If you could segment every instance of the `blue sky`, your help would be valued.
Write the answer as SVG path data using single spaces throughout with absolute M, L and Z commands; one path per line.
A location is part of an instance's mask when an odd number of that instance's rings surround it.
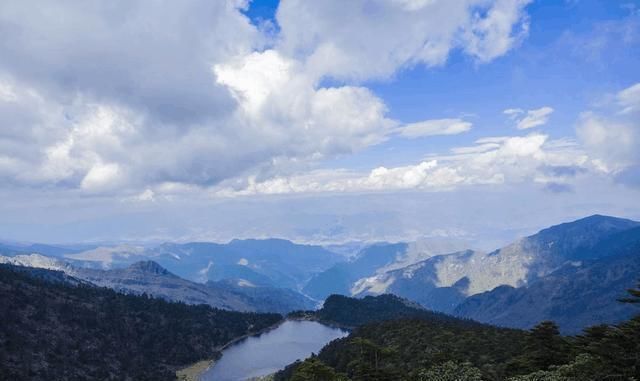
M 603 94 L 614 93 L 640 81 L 640 46 L 637 41 L 632 46 L 620 42 L 620 31 L 599 31 L 609 24 L 638 22 L 638 18 L 628 6 L 633 2 L 579 1 L 542 1 L 533 3 L 526 8 L 532 23 L 529 34 L 518 48 L 489 64 L 480 65 L 460 53 L 451 55 L 445 67 L 432 69 L 419 65 L 400 70 L 391 80 L 373 82 L 368 86 L 386 102 L 392 117 L 408 122 L 432 118 L 443 118 L 469 115 L 476 128 L 463 136 L 446 136 L 415 141 L 396 140 L 372 148 L 374 156 L 385 155 L 386 150 L 403 151 L 400 155 L 394 154 L 386 158 L 388 165 L 396 165 L 407 159 L 415 160 L 428 152 L 439 152 L 461 144 L 468 144 L 486 135 L 509 135 L 513 133 L 513 123 L 501 113 L 506 108 L 517 107 L 532 109 L 551 104 L 555 111 L 546 126 L 545 131 L 555 137 L 573 136 L 579 114 L 601 101 Z M 599 38 L 607 39 L 605 45 L 593 48 L 576 45 L 578 41 L 587 42 Z M 371 157 L 365 153 L 361 164 L 366 166 Z M 353 158 L 347 158 L 353 165 L 360 164 Z
M 525 8 L 531 21 L 529 35 L 513 50 L 489 64 L 479 64 L 469 57 L 459 52 L 453 52 L 443 67 L 429 68 L 419 64 L 400 68 L 391 78 L 363 83 L 384 100 L 392 117 L 408 123 L 433 118 L 468 117 L 477 127 L 463 136 L 445 136 L 414 141 L 392 139 L 386 143 L 372 147 L 358 154 L 340 158 L 326 165 L 339 165 L 369 168 L 372 160 L 380 160 L 383 165 L 398 165 L 421 158 L 428 152 L 441 152 L 464 143 L 468 144 L 488 134 L 499 136 L 513 133 L 513 123 L 501 113 L 505 108 L 518 107 L 533 109 L 549 104 L 554 105 L 553 118 L 546 124 L 548 133 L 555 137 L 572 136 L 579 114 L 600 102 L 604 94 L 610 94 L 640 81 L 640 55 L 636 52 L 640 46 L 637 41 L 629 43 L 620 40 L 625 33 L 637 33 L 639 1 L 571 1 L 534 1 Z M 277 27 L 276 13 L 278 1 L 258 1 L 253 2 L 245 13 L 257 26 L 268 21 Z M 327 84 L 339 83 L 328 79 Z
M 6 1 L 0 7 L 0 118 L 0 193 L 5 201 L 0 207 L 0 239 L 63 242 L 80 241 L 225 240 L 237 237 L 278 236 L 302 241 L 407 240 L 436 235 L 465 239 L 485 248 L 545 226 L 597 212 L 639 218 L 640 153 L 640 1 L 421 0 L 241 1 L 162 4 L 88 1 L 82 4 L 50 4 L 45 7 L 26 1 Z

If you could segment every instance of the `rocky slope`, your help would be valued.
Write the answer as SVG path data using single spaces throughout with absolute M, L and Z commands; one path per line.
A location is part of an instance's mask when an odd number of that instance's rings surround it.
M 332 294 L 352 295 L 360 292 L 358 285 L 359 280 L 407 266 L 436 255 L 452 252 L 464 248 L 465 243 L 455 240 L 433 239 L 426 239 L 415 242 L 409 243 L 380 243 L 367 246 L 360 250 L 356 256 L 349 261 L 337 264 L 323 272 L 316 275 L 307 283 L 303 290 L 308 295 L 321 300 Z M 384 292 L 384 285 L 381 285 L 379 294 Z
M 603 258 L 605 263 L 610 252 L 608 248 L 616 245 L 629 246 L 618 242 L 616 235 L 639 226 L 638 222 L 617 218 L 596 215 L 572 222 L 554 226 L 490 253 L 467 251 L 432 257 L 424 261 L 400 269 L 377 274 L 357 281 L 353 290 L 356 295 L 375 295 L 383 293 L 392 293 L 415 300 L 427 307 L 438 311 L 451 312 L 467 297 L 491 290 L 499 286 L 522 287 L 543 278 L 557 270 L 571 264 L 578 264 L 582 261 Z
M 634 228 L 617 234 L 591 247 L 597 251 L 585 250 L 578 258 L 588 258 L 598 255 L 599 259 L 588 259 L 570 263 L 553 272 L 522 287 L 501 286 L 487 292 L 470 297 L 458 306 L 454 312 L 458 316 L 471 318 L 488 323 L 503 326 L 519 328 L 529 328 L 541 320 L 552 320 L 558 323 L 562 332 L 571 334 L 579 332 L 585 326 L 603 323 L 617 323 L 631 317 L 640 311 L 627 304 L 616 303 L 615 300 L 624 296 L 627 289 L 633 286 L 640 276 L 640 228 Z

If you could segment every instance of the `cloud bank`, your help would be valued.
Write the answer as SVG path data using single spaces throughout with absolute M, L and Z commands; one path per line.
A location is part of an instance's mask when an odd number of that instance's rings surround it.
M 151 188 L 208 187 L 238 177 L 276 178 L 327 158 L 355 152 L 387 140 L 405 123 L 388 117 L 387 105 L 360 81 L 390 78 L 399 70 L 415 65 L 442 66 L 453 51 L 459 51 L 482 64 L 505 54 L 527 36 L 528 20 L 525 10 L 528 1 L 516 0 L 398 1 L 286 1 L 279 6 L 276 18 L 279 29 L 274 35 L 254 26 L 242 12 L 251 4 L 245 1 L 132 2 L 120 0 L 44 4 L 30 1 L 7 1 L 0 3 L 0 57 L 0 179 L 9 187 L 56 188 L 95 194 L 140 194 Z M 431 121 L 407 126 L 401 134 L 410 137 L 463 132 L 471 126 L 459 120 L 444 128 Z M 341 81 L 341 85 L 323 86 L 327 78 Z

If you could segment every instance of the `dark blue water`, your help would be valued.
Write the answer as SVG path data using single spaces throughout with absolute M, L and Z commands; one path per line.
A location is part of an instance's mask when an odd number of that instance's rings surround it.
M 317 322 L 305 321 L 286 321 L 275 329 L 256 337 L 250 337 L 224 350 L 221 359 L 201 376 L 202 381 L 240 381 L 248 378 L 266 375 L 276 372 L 298 359 L 308 358 L 313 353 L 318 353 L 320 349 L 330 341 L 347 335 L 346 331 L 326 326 Z

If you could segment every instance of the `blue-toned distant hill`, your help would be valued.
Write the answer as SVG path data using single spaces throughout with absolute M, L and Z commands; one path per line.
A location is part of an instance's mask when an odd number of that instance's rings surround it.
M 379 268 L 393 262 L 396 258 L 407 250 L 407 244 L 403 243 L 391 244 L 381 243 L 369 246 L 361 250 L 357 256 L 351 261 L 337 264 L 323 272 L 316 275 L 307 283 L 303 290 L 305 293 L 317 299 L 323 300 L 329 295 L 334 294 L 351 295 L 350 289 L 356 280 L 374 273 Z
M 249 239 L 245 240 L 234 240 L 228 243 L 195 242 L 187 243 L 165 243 L 158 246 L 148 248 L 128 245 L 102 247 L 75 254 L 66 255 L 65 258 L 90 263 L 99 264 L 106 268 L 125 267 L 137 261 L 153 260 L 177 275 L 190 280 L 204 283 L 209 280 L 216 281 L 227 279 L 243 279 L 255 284 L 299 290 L 314 274 L 323 271 L 339 261 L 343 261 L 344 257 L 317 245 L 298 244 L 284 239 Z
M 550 227 L 490 253 L 467 251 L 432 257 L 406 267 L 385 272 L 358 281 L 354 289 L 359 296 L 392 293 L 418 302 L 427 308 L 448 313 L 458 312 L 463 316 L 494 323 L 516 327 L 528 327 L 545 318 L 562 320 L 561 329 L 573 332 L 589 324 L 600 322 L 616 322 L 630 316 L 623 314 L 617 318 L 620 306 L 615 303 L 613 294 L 633 285 L 634 276 L 635 262 L 640 254 L 637 250 L 637 233 L 640 223 L 631 220 L 598 215 L 594 215 L 583 219 Z M 567 300 L 587 307 L 598 300 L 603 300 L 601 309 L 595 305 L 589 308 L 568 310 L 562 315 L 561 300 L 557 301 L 558 305 L 544 293 L 539 293 L 540 301 L 525 298 L 526 290 L 552 283 L 559 289 L 565 284 L 581 281 L 584 285 L 565 292 Z M 626 274 L 602 280 L 597 275 L 624 260 L 614 257 L 628 253 Z M 518 308 L 523 314 L 510 313 L 509 303 L 515 299 L 519 295 Z M 576 317 L 572 322 L 566 317 L 576 313 Z M 562 283 L 557 279 L 558 274 L 564 274 Z M 607 311 L 609 306 L 616 306 Z
M 275 312 L 283 314 L 297 310 L 310 310 L 317 307 L 317 302 L 291 289 L 252 284 L 244 279 L 227 279 L 218 281 L 208 281 L 205 285 L 213 289 L 226 291 L 239 296 L 248 302 L 255 311 L 264 312 Z
M 297 244 L 287 240 L 277 239 L 267 239 L 261 240 L 249 239 L 247 240 L 234 240 L 226 244 L 206 243 L 164 244 L 147 252 L 146 255 L 153 257 L 155 261 L 179 275 L 192 280 L 204 281 L 208 280 L 217 281 L 225 279 L 244 279 L 255 284 L 265 285 L 295 289 L 301 288 L 313 274 L 323 271 L 339 261 L 343 260 L 343 257 L 316 245 Z
M 205 284 L 190 281 L 173 274 L 155 262 L 151 261 L 139 261 L 125 268 L 105 270 L 78 267 L 56 258 L 47 257 L 37 254 L 8 257 L 0 256 L 0 263 L 22 266 L 26 269 L 32 268 L 34 272 L 39 269 L 57 270 L 74 279 L 79 279 L 91 284 L 109 288 L 126 293 L 139 294 L 145 294 L 171 301 L 178 301 L 190 304 L 206 304 L 213 307 L 229 310 L 252 312 L 275 312 L 284 314 L 294 310 L 314 308 L 315 304 L 312 300 L 292 290 L 250 284 L 242 279 L 238 281 L 247 287 L 233 287 L 228 284 L 220 282 L 212 282 Z
M 5 255 L 7 256 L 12 255 L 38 253 L 48 256 L 62 257 L 67 254 L 76 254 L 86 250 L 90 250 L 96 247 L 93 245 L 64 245 L 64 246 L 35 243 L 24 244 L 14 243 L 0 242 L 0 255 Z
M 465 299 L 469 284 L 469 277 L 463 276 L 454 283 L 450 285 L 443 286 L 441 280 L 445 275 L 447 268 L 442 264 L 453 260 L 463 262 L 478 254 L 470 249 L 457 253 L 435 256 L 423 261 L 395 270 L 385 272 L 360 280 L 355 287 L 355 295 L 360 297 L 368 295 L 378 295 L 382 293 L 391 293 L 414 301 L 429 309 L 446 313 L 451 313 L 459 303 Z
M 617 303 L 616 299 L 625 296 L 627 289 L 633 286 L 640 277 L 640 228 L 634 228 L 613 235 L 584 249 L 573 258 L 581 260 L 566 265 L 546 276 L 535 280 L 522 287 L 501 286 L 487 292 L 472 296 L 466 300 L 455 309 L 455 315 L 471 318 L 496 325 L 519 328 L 529 328 L 541 320 L 552 320 L 557 322 L 563 333 L 576 333 L 586 326 L 604 323 L 615 323 L 628 319 L 640 311 L 632 305 Z
M 454 239 L 444 239 L 429 238 L 410 243 L 379 243 L 367 246 L 362 249 L 349 261 L 337 264 L 323 272 L 316 275 L 307 283 L 303 290 L 306 294 L 321 300 L 332 294 L 351 295 L 358 292 L 353 290 L 357 287 L 358 281 L 379 273 L 406 266 L 432 256 L 461 250 L 467 244 Z

